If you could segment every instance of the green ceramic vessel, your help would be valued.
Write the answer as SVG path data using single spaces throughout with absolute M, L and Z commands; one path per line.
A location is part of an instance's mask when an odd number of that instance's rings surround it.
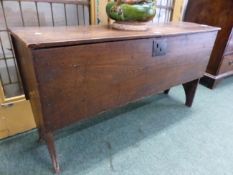
M 143 0 L 135 2 L 137 0 L 133 0 L 131 1 L 129 0 L 128 3 L 125 2 L 121 2 L 119 5 L 119 2 L 113 2 L 115 1 L 108 2 L 107 7 L 106 5 L 106 10 L 108 17 L 116 21 L 120 21 L 137 22 L 146 22 L 152 20 L 156 14 L 155 0 Z

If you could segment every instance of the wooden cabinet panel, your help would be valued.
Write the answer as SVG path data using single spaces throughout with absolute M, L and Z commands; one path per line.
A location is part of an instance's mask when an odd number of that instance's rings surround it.
M 1 104 L 0 111 L 0 139 L 7 137 L 12 136 L 18 133 L 24 132 L 32 129 L 36 127 L 31 108 L 29 101 L 23 100 L 21 101 L 20 101 L 8 104 Z
M 228 66 L 229 57 L 223 56 L 233 53 L 233 39 L 232 35 L 233 21 L 233 0 L 189 0 L 184 17 L 184 21 L 192 22 L 209 25 L 221 27 L 221 31 L 218 34 L 210 60 L 209 64 L 208 64 L 205 76 L 201 79 L 201 83 L 212 89 L 217 85 L 219 81 L 225 77 L 232 75 L 231 66 Z M 229 70 L 229 72 L 226 71 Z

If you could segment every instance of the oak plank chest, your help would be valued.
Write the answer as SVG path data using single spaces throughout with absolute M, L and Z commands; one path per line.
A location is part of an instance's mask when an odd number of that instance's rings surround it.
M 209 59 L 219 28 L 217 28 L 190 23 L 169 23 L 153 26 L 146 32 L 118 31 L 108 26 L 63 27 L 41 27 L 17 28 L 11 29 L 11 35 L 22 80 L 26 98 L 30 100 L 37 126 L 39 130 L 40 137 L 46 141 L 52 160 L 53 165 L 56 173 L 60 172 L 53 139 L 54 131 L 73 123 L 93 116 L 101 112 L 116 108 L 138 100 L 143 97 L 162 92 L 168 93 L 170 88 L 177 85 L 182 84 L 184 88 L 186 96 L 186 105 L 191 107 L 199 79 L 204 75 Z

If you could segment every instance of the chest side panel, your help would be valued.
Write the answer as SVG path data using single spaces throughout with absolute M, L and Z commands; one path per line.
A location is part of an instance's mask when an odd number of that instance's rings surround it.
M 34 55 L 35 69 L 38 79 L 39 88 L 44 116 L 47 120 L 46 126 L 53 129 L 60 128 L 68 124 L 94 115 L 101 112 L 124 105 L 128 103 L 161 91 L 173 86 L 199 78 L 204 74 L 214 42 L 216 36 L 216 32 L 204 33 L 180 36 L 172 37 L 131 40 L 72 46 L 68 47 L 60 47 L 47 49 L 35 50 Z M 161 56 L 152 56 L 153 45 L 156 47 L 153 43 L 161 42 L 166 44 L 166 54 Z
M 43 118 L 41 108 L 41 103 L 37 87 L 37 83 L 36 76 L 34 70 L 31 49 L 25 46 L 25 44 L 20 40 L 11 35 L 11 38 L 14 48 L 17 64 L 21 78 L 25 95 L 26 99 L 30 101 L 34 117 L 37 127 L 42 128 L 43 128 Z

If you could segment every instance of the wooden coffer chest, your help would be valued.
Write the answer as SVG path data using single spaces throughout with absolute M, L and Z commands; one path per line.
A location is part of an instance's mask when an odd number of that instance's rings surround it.
M 210 88 L 214 88 L 223 78 L 233 75 L 233 0 L 189 0 L 184 18 L 185 21 L 193 22 L 215 26 L 220 27 L 222 29 L 218 34 L 210 60 L 209 65 L 208 63 L 207 70 L 205 76 L 201 79 L 201 83 L 205 85 Z
M 55 171 L 59 173 L 59 167 L 55 150 L 53 138 L 53 132 L 58 129 L 70 124 L 95 115 L 101 112 L 122 106 L 146 96 L 161 92 L 168 93 L 170 88 L 179 84 L 183 84 L 186 96 L 186 105 L 191 106 L 195 93 L 199 78 L 204 74 L 213 46 L 219 28 L 189 23 L 171 23 L 153 26 L 146 32 L 119 31 L 112 29 L 108 26 L 102 26 L 39 28 L 15 28 L 11 30 L 11 34 L 26 96 L 31 102 L 36 123 L 39 130 L 40 137 L 46 141 L 52 160 Z

